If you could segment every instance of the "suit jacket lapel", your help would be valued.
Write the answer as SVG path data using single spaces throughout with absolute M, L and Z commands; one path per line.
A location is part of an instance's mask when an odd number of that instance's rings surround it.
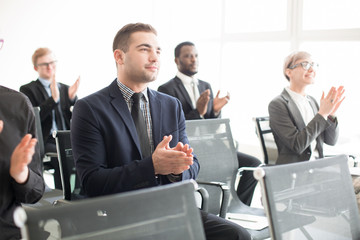
M 318 111 L 318 109 L 315 102 L 314 102 L 313 98 L 309 97 L 310 103 L 311 106 L 313 111 L 314 115 L 316 115 Z
M 36 81 L 36 83 L 37 87 L 40 91 L 43 96 L 43 99 L 48 99 L 49 97 L 48 93 L 47 92 L 42 84 L 38 78 Z
M 149 100 L 150 110 L 152 121 L 152 130 L 154 145 L 154 149 L 158 144 L 158 143 L 162 141 L 162 135 L 161 137 L 162 129 L 162 104 L 156 97 L 157 92 L 152 90 L 148 89 L 148 94 Z
M 300 112 L 296 104 L 292 99 L 286 90 L 284 89 L 281 95 L 285 100 L 287 102 L 289 111 L 292 116 L 293 120 L 298 128 L 300 130 L 306 127 Z
M 184 96 L 186 103 L 190 105 L 192 109 L 193 107 L 193 105 L 190 97 L 181 80 L 177 77 L 175 77 L 175 81 L 180 92 L 181 92 L 181 96 Z
M 200 80 L 197 81 L 199 81 L 198 88 L 200 94 L 206 90 L 207 90 L 206 85 L 207 84 L 203 84 L 205 83 Z
M 110 102 L 111 104 L 118 113 L 119 115 L 122 119 L 124 123 L 129 130 L 134 142 L 138 149 L 139 153 L 141 153 L 141 149 L 136 132 L 136 128 L 127 105 L 123 96 L 117 84 L 116 80 L 114 81 L 113 81 L 109 87 L 109 94 L 111 98 Z

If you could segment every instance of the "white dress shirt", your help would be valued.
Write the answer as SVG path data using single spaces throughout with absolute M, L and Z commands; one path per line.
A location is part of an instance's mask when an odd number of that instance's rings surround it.
M 195 76 L 191 77 L 188 76 L 178 71 L 176 75 L 182 82 L 185 88 L 189 95 L 194 109 L 196 109 L 196 103 L 200 96 L 200 94 L 198 88 L 198 80 Z
M 285 87 L 286 90 L 296 104 L 300 112 L 302 117 L 305 124 L 306 126 L 315 116 L 315 114 L 313 108 L 311 107 L 310 98 L 306 95 L 304 96 L 293 91 L 288 87 Z M 312 141 L 311 144 L 312 154 L 310 158 L 310 160 L 312 160 L 319 157 L 319 153 L 316 149 L 316 141 Z

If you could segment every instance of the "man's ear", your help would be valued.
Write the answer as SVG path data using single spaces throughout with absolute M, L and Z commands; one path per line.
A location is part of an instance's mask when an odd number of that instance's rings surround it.
M 37 71 L 38 71 L 38 67 L 34 65 L 34 70 Z
M 287 68 L 285 71 L 286 77 L 287 75 L 289 79 L 291 74 L 291 69 Z
M 178 64 L 179 66 L 179 60 L 176 56 L 174 60 L 177 66 Z
M 124 61 L 124 57 L 125 55 L 123 51 L 119 49 L 116 49 L 114 52 L 114 58 L 117 64 L 121 65 L 121 63 L 122 65 Z

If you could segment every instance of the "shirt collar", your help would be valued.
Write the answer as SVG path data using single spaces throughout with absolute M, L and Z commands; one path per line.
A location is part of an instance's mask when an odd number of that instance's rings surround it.
M 117 79 L 117 84 L 120 90 L 121 91 L 126 102 L 130 102 L 130 100 L 132 96 L 135 92 L 128 87 L 122 83 Z M 148 102 L 148 97 L 147 86 L 142 92 L 145 97 L 146 101 Z
M 188 85 L 192 83 L 193 81 L 197 86 L 198 84 L 198 78 L 197 80 L 196 75 L 194 75 L 191 77 L 184 74 L 179 71 L 178 71 L 176 75 L 182 82 L 184 85 Z
M 304 96 L 291 90 L 289 87 L 284 88 L 286 89 L 286 90 L 289 94 L 293 100 L 299 102 L 310 101 L 310 98 L 309 100 L 308 95 L 306 95 Z
M 51 81 L 45 79 L 38 77 L 40 78 L 38 78 L 41 83 L 45 88 L 49 88 L 50 87 Z

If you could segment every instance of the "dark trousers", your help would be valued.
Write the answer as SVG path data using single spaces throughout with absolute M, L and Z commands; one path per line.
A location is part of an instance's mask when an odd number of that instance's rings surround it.
M 252 238 L 251 237 L 247 230 L 242 227 L 239 225 L 231 222 L 227 220 L 206 212 L 200 210 L 201 215 L 203 223 L 205 234 L 207 240 L 249 240 Z
M 240 200 L 245 204 L 249 206 L 250 206 L 255 188 L 257 184 L 257 180 L 253 177 L 253 172 L 251 171 L 244 171 L 240 179 L 237 190 L 237 194 Z M 239 168 L 244 167 L 258 167 L 261 163 L 262 162 L 258 159 L 245 153 L 237 152 L 238 164 L 239 162 Z

